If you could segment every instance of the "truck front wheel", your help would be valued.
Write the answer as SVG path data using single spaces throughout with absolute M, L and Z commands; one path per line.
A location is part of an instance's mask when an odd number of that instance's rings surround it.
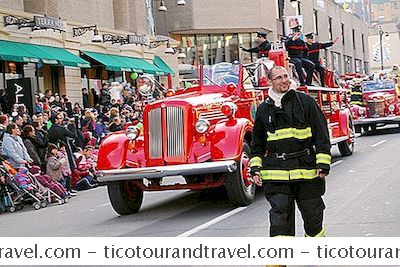
M 236 206 L 244 206 L 248 205 L 252 203 L 254 199 L 256 186 L 249 180 L 250 176 L 250 156 L 250 148 L 248 144 L 244 142 L 243 145 L 241 157 L 237 163 L 237 167 L 236 171 L 232 173 L 226 174 L 225 179 L 225 185 L 228 196 L 231 202 Z
M 126 215 L 133 214 L 138 212 L 141 206 L 143 199 L 143 190 L 141 189 L 131 181 L 116 181 L 114 182 L 109 182 L 107 185 L 109 198 L 112 206 L 117 213 L 121 215 Z

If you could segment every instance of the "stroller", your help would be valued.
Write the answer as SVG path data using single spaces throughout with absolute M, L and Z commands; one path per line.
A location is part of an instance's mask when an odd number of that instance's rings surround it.
M 29 172 L 27 168 L 20 168 L 18 172 L 9 164 L 3 160 L 2 166 L 9 175 L 8 183 L 5 183 L 9 186 L 5 189 L 8 191 L 8 197 L 6 202 L 6 206 L 9 207 L 10 212 L 14 211 L 21 208 L 25 203 L 32 203 L 35 210 L 46 207 L 47 205 L 46 199 L 40 193 L 39 189 L 37 185 L 36 180 L 30 178 L 28 174 Z
M 22 200 L 17 201 L 19 200 L 14 201 L 16 198 L 17 193 L 13 187 L 11 185 L 11 177 L 9 173 L 7 171 L 4 166 L 0 165 L 0 201 L 1 211 L 3 212 L 6 210 L 10 212 L 14 212 L 23 208 L 22 201 Z
M 32 178 L 36 180 L 40 189 L 41 194 L 46 198 L 48 203 L 56 202 L 60 205 L 69 202 L 69 196 L 66 190 L 60 183 L 53 180 L 50 176 L 45 174 L 41 174 L 40 167 L 36 166 L 32 166 L 34 167 L 30 167 L 28 175 Z

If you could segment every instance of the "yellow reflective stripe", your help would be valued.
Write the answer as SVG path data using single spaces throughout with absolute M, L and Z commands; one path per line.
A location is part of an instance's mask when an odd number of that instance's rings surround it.
M 261 170 L 262 179 L 265 180 L 281 180 L 279 181 L 290 180 L 309 179 L 313 179 L 317 177 L 317 170 L 315 169 L 295 169 L 293 170 L 288 170 L 290 171 L 282 170 Z
M 250 163 L 250 167 L 262 167 L 262 159 L 259 157 L 253 157 L 252 159 L 251 157 Z
M 273 133 L 271 132 L 267 132 L 267 141 L 274 141 L 291 138 L 301 139 L 305 139 L 311 137 L 312 137 L 311 127 L 308 127 L 304 129 L 288 128 L 286 128 L 277 130 Z
M 314 236 L 310 236 L 306 234 L 305 237 L 325 237 L 326 231 L 325 233 L 325 229 L 322 229 L 318 234 Z
M 358 101 L 350 101 L 350 104 L 362 105 L 365 103 Z
M 320 163 L 330 165 L 331 163 L 331 156 L 329 154 L 319 153 L 316 156 L 316 163 L 318 164 Z
M 361 95 L 364 93 L 360 92 L 350 92 L 351 95 Z

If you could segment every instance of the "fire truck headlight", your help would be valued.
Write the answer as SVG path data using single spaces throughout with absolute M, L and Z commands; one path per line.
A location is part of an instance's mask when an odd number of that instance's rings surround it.
M 200 119 L 196 122 L 195 127 L 196 131 L 201 134 L 205 133 L 209 128 L 210 126 L 210 122 L 207 120 L 203 119 Z
M 390 112 L 394 112 L 395 108 L 395 106 L 394 105 L 390 105 L 388 108 Z
M 137 139 L 139 137 L 140 131 L 136 126 L 128 126 L 126 130 L 126 135 L 128 139 L 128 140 L 132 141 Z

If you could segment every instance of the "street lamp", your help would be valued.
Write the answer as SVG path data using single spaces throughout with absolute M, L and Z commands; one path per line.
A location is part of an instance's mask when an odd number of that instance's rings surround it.
M 381 26 L 380 24 L 378 32 L 379 34 L 380 53 L 381 69 L 383 72 L 384 68 L 384 64 L 383 47 L 383 36 L 388 37 L 389 35 L 390 34 L 386 31 L 383 31 Z
M 165 5 L 165 0 L 161 0 L 160 3 L 160 7 L 159 5 L 158 11 L 162 12 L 166 12 L 168 10 L 166 4 Z M 186 1 L 184 0 L 177 0 L 176 3 L 177 6 L 182 6 L 186 5 Z

